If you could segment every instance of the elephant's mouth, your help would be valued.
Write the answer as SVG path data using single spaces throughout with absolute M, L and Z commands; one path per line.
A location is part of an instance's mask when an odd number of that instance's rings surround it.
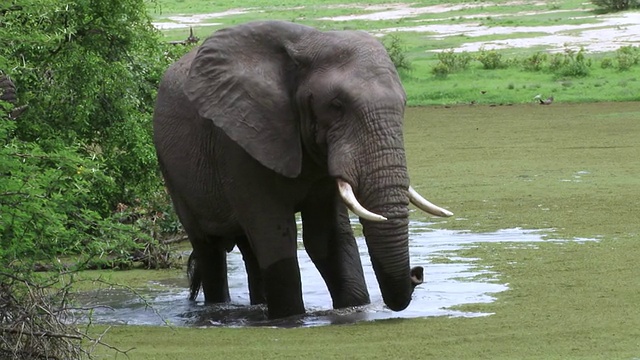
M 363 219 L 376 222 L 386 221 L 387 218 L 379 214 L 373 213 L 360 204 L 357 199 L 350 184 L 342 179 L 338 178 L 337 183 L 340 195 L 347 207 L 354 213 Z M 408 191 L 410 202 L 420 209 L 432 215 L 443 217 L 448 217 L 453 215 L 453 213 L 430 202 L 419 194 L 416 190 L 409 186 Z

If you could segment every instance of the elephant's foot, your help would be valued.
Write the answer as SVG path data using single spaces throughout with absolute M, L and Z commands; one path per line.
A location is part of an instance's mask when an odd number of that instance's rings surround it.
M 351 307 L 361 306 L 369 304 L 370 300 L 368 292 L 354 291 L 349 291 L 335 297 L 334 296 L 333 304 L 333 308 L 336 309 Z
M 281 318 L 296 315 L 304 314 L 305 310 L 302 295 L 300 272 L 296 257 L 281 260 L 273 264 L 264 271 L 264 277 L 266 288 L 268 311 L 268 317 L 271 319 Z
M 366 305 L 370 303 L 370 299 L 364 278 L 361 262 L 357 261 L 344 261 L 339 258 L 333 257 L 334 258 L 315 259 L 314 263 L 323 277 L 330 293 L 333 303 L 333 308 L 336 309 Z M 357 247 L 353 247 L 353 250 L 357 256 Z M 335 265 L 340 263 L 342 266 Z

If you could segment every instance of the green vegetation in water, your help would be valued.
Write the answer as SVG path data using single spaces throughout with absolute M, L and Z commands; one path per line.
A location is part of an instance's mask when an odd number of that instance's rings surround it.
M 381 321 L 351 325 L 296 329 L 170 328 L 166 327 L 118 326 L 112 328 L 104 339 L 122 348 L 136 347 L 129 355 L 131 359 L 219 358 L 232 359 L 259 358 L 270 359 L 295 358 L 420 359 L 574 359 L 633 358 L 639 356 L 640 323 L 637 255 L 639 251 L 637 217 L 640 207 L 636 189 L 640 186 L 637 137 L 640 111 L 636 103 L 554 104 L 550 105 L 424 107 L 407 109 L 405 141 L 412 184 L 430 199 L 456 213 L 454 218 L 437 220 L 434 226 L 452 229 L 469 229 L 476 232 L 518 227 L 546 230 L 549 238 L 595 238 L 599 241 L 542 242 L 529 247 L 511 244 L 479 244 L 458 253 L 465 257 L 480 259 L 477 264 L 496 272 L 493 277 L 510 286 L 508 291 L 496 294 L 497 302 L 459 306 L 461 310 L 494 314 L 477 318 L 449 318 L 445 317 Z M 434 221 L 421 214 L 413 213 L 416 220 Z

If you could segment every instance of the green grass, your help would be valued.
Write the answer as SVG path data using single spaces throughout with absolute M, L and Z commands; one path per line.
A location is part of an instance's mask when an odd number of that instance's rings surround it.
M 470 42 L 533 37 L 547 35 L 535 32 L 499 34 L 472 37 L 464 34 L 433 40 L 429 33 L 407 32 L 394 32 L 412 65 L 412 70 L 403 72 L 402 79 L 408 94 L 409 105 L 468 104 L 509 104 L 530 102 L 535 95 L 552 96 L 563 102 L 618 101 L 640 101 L 640 82 L 635 74 L 640 66 L 636 64 L 628 71 L 620 71 L 613 67 L 603 70 L 600 65 L 603 57 L 615 58 L 615 54 L 586 54 L 591 63 L 588 76 L 581 78 L 559 78 L 546 64 L 540 72 L 529 72 L 522 70 L 521 61 L 536 52 L 546 52 L 546 48 L 540 46 L 532 48 L 517 48 L 499 51 L 503 59 L 511 64 L 507 68 L 495 70 L 483 70 L 479 62 L 474 60 L 467 70 L 451 74 L 444 80 L 435 78 L 431 72 L 437 61 L 436 51 L 454 48 Z M 573 25 L 594 22 L 592 7 L 574 0 L 549 3 L 545 6 L 523 3 L 492 2 L 498 6 L 476 7 L 442 13 L 427 13 L 412 17 L 375 21 L 358 20 L 334 22 L 319 19 L 323 17 L 376 12 L 356 7 L 332 7 L 328 5 L 345 4 L 360 4 L 352 0 L 342 1 L 335 0 L 315 1 L 312 5 L 296 0 L 285 0 L 281 2 L 266 0 L 250 4 L 245 1 L 229 1 L 212 3 L 207 1 L 177 1 L 159 0 L 149 6 L 151 14 L 159 21 L 164 21 L 172 14 L 197 14 L 219 12 L 231 9 L 247 9 L 248 13 L 207 20 L 203 23 L 220 23 L 214 26 L 194 26 L 195 35 L 203 39 L 219 28 L 258 19 L 286 20 L 313 26 L 323 30 L 359 29 L 377 33 L 382 29 L 401 27 L 411 27 L 426 24 L 473 24 L 480 23 L 487 26 L 530 26 Z M 162 32 L 167 40 L 182 40 L 188 36 L 189 29 L 177 29 Z M 422 1 L 411 5 L 415 8 L 439 4 L 435 1 Z M 525 12 L 554 10 L 566 10 L 559 13 L 540 13 L 533 15 L 521 15 Z M 461 17 L 482 14 L 480 19 L 465 19 Z M 381 4 L 389 2 L 378 0 L 366 4 Z
M 496 272 L 488 280 L 508 284 L 510 290 L 497 294 L 497 302 L 459 306 L 461 310 L 494 314 L 478 318 L 432 318 L 388 321 L 302 329 L 251 328 L 247 329 L 211 328 L 202 329 L 141 326 L 117 326 L 110 329 L 104 340 L 123 349 L 134 347 L 130 359 L 241 359 L 252 358 L 275 359 L 291 358 L 416 359 L 640 359 L 640 283 L 638 215 L 640 211 L 640 154 L 638 139 L 640 132 L 640 103 L 622 100 L 640 101 L 640 77 L 636 76 L 637 68 L 624 72 L 599 67 L 601 59 L 613 54 L 588 54 L 593 61 L 589 76 L 581 78 L 559 78 L 547 70 L 529 73 L 515 66 L 497 70 L 483 70 L 476 60 L 463 72 L 450 74 L 446 80 L 435 79 L 430 72 L 437 60 L 432 50 L 453 48 L 470 41 L 499 39 L 499 35 L 477 38 L 462 35 L 434 41 L 419 33 L 398 33 L 414 69 L 401 74 L 411 105 L 439 105 L 406 109 L 405 138 L 412 185 L 437 204 L 445 206 L 457 215 L 451 219 L 430 219 L 415 211 L 413 219 L 433 221 L 434 227 L 485 232 L 508 228 L 544 229 L 547 239 L 598 238 L 587 242 L 546 242 L 523 246 L 511 244 L 477 244 L 456 254 L 477 261 L 477 266 Z M 569 13 L 508 17 L 491 15 L 481 20 L 485 25 L 536 26 L 583 23 L 589 20 L 571 20 L 567 17 L 590 15 L 590 5 L 577 0 L 560 1 L 541 6 L 525 4 L 479 8 L 399 20 L 335 22 L 319 21 L 319 17 L 355 13 L 363 10 L 327 9 L 326 4 L 356 3 L 351 0 L 314 1 L 312 6 L 301 0 L 247 2 L 227 0 L 223 2 L 158 0 L 163 13 L 151 12 L 158 20 L 177 13 L 196 14 L 251 7 L 266 8 L 266 12 L 210 20 L 224 25 L 194 29 L 201 39 L 219 27 L 260 18 L 292 20 L 326 29 L 359 29 L 368 30 L 420 24 L 411 20 L 440 19 L 439 23 L 473 23 L 455 16 L 555 9 L 575 10 Z M 101 272 L 89 274 L 137 287 L 150 287 L 149 282 L 184 277 L 182 270 L 162 272 L 143 271 Z M 544 47 L 501 51 L 504 59 L 524 58 Z M 556 102 L 550 106 L 535 105 L 533 96 L 555 96 Z M 165 31 L 167 39 L 185 39 L 189 30 Z M 440 4 L 435 0 L 418 2 L 414 7 Z M 433 260 L 443 263 L 452 261 L 445 255 Z M 114 357 L 112 352 L 102 349 L 104 357 Z M 390 3 L 383 0 L 374 0 L 367 4 Z M 305 9 L 289 9 L 304 4 Z
M 445 228 L 490 231 L 502 228 L 518 226 L 526 228 L 555 228 L 557 237 L 586 237 L 609 234 L 633 237 L 638 234 L 637 223 L 632 220 L 640 208 L 640 198 L 634 195 L 640 180 L 636 172 L 640 167 L 637 135 L 640 131 L 640 108 L 637 103 L 609 103 L 563 104 L 555 103 L 549 106 L 531 105 L 507 106 L 473 106 L 409 108 L 406 115 L 406 144 L 411 177 L 436 192 L 430 196 L 438 203 L 451 199 L 448 205 L 458 216 L 469 220 L 443 220 Z
M 446 79 L 442 80 L 424 74 L 436 61 L 430 62 L 413 62 L 413 66 L 419 69 L 403 74 L 403 81 L 408 97 L 408 102 L 411 106 L 422 105 L 453 104 L 469 104 L 473 102 L 481 104 L 501 104 L 530 103 L 537 94 L 542 94 L 545 98 L 553 95 L 556 101 L 565 102 L 628 101 L 640 101 L 640 76 L 634 76 L 632 71 L 621 72 L 615 69 L 603 69 L 598 66 L 591 66 L 589 76 L 580 78 L 560 78 L 546 70 L 535 72 L 521 71 L 519 66 L 512 66 L 505 69 L 484 70 L 477 61 L 473 61 L 468 70 L 450 74 Z
M 629 359 L 640 357 L 640 268 L 637 257 L 640 247 L 637 218 L 640 213 L 638 143 L 640 108 L 637 103 L 557 104 L 550 105 L 422 107 L 406 110 L 405 139 L 412 184 L 431 200 L 454 211 L 456 218 L 436 220 L 435 227 L 470 230 L 478 232 L 517 227 L 546 230 L 547 236 L 554 239 L 599 238 L 597 242 L 546 242 L 523 246 L 508 244 L 482 244 L 459 251 L 457 255 L 478 259 L 477 265 L 496 272 L 491 278 L 509 285 L 509 290 L 498 294 L 495 303 L 463 305 L 460 309 L 494 314 L 478 318 L 432 318 L 383 321 L 351 325 L 298 329 L 251 328 L 247 329 L 211 328 L 202 329 L 134 326 L 118 326 L 111 328 L 104 340 L 123 349 L 136 348 L 129 354 L 131 359 L 245 359 L 249 358 L 278 359 L 288 358 L 423 359 Z M 432 220 L 414 212 L 415 220 Z

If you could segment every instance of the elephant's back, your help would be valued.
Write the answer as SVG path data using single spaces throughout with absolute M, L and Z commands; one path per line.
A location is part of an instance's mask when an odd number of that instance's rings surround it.
M 191 64 L 196 53 L 195 49 L 190 52 L 174 63 L 166 70 L 160 82 L 154 112 L 154 125 L 169 125 L 182 122 L 191 117 L 195 112 L 194 107 L 189 104 L 190 103 L 183 90 L 184 84 L 188 75 Z

